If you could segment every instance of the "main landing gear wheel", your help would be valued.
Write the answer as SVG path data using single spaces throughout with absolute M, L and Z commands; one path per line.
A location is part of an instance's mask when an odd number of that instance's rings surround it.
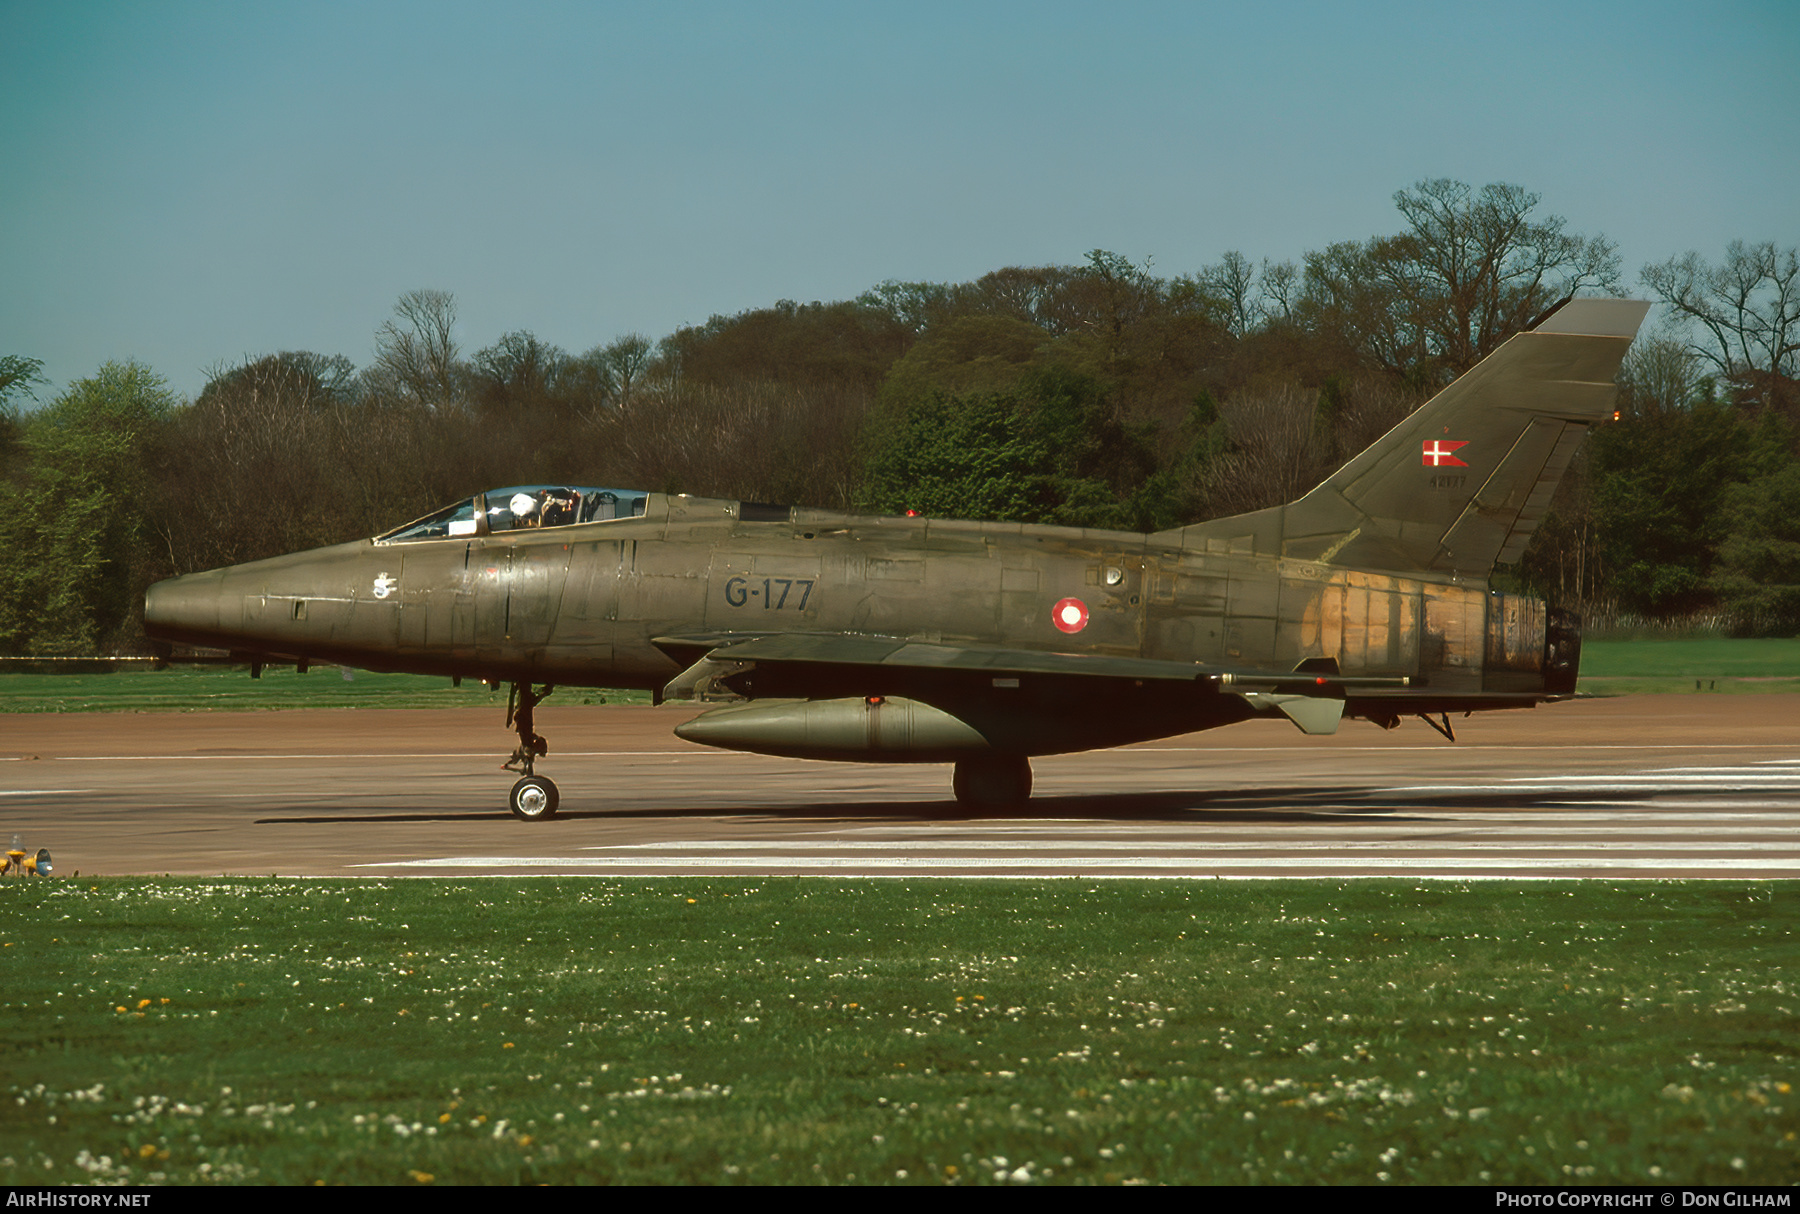
M 986 756 L 957 762 L 954 769 L 953 788 L 956 799 L 963 807 L 973 810 L 1001 810 L 1021 807 L 1029 800 L 1032 784 L 1032 775 L 1028 759 L 1021 756 Z
M 546 777 L 528 776 L 520 779 L 513 785 L 510 796 L 510 808 L 514 816 L 524 821 L 543 821 L 555 816 L 559 803 L 559 794 L 556 785 Z

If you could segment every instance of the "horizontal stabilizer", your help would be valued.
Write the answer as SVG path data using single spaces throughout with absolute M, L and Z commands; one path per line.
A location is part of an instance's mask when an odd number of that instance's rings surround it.
M 1286 716 L 1304 733 L 1310 735 L 1334 735 L 1341 721 L 1345 706 L 1345 700 L 1335 698 L 1255 692 L 1238 693 L 1246 703 L 1259 712 L 1275 710 Z

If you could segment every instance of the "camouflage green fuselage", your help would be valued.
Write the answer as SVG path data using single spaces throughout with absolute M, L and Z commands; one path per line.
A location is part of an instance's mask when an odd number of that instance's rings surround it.
M 146 610 L 153 636 L 255 656 L 503 681 L 661 689 L 713 643 L 788 633 L 901 638 L 918 642 L 1195 664 L 1199 671 L 1290 670 L 1309 659 L 1333 659 L 1343 676 L 1408 676 L 1410 689 L 1352 695 L 1347 713 L 1386 722 L 1411 712 L 1523 706 L 1564 693 L 1545 673 L 1547 614 L 1539 601 L 1495 594 L 1450 574 L 1407 577 L 1279 556 L 1279 519 L 1253 515 L 1154 535 L 905 517 L 867 517 L 652 494 L 643 516 L 550 529 L 398 542 L 365 540 L 175 579 L 153 588 Z M 1213 684 L 1028 674 L 1010 680 L 906 668 L 824 665 L 798 672 L 775 666 L 743 672 L 729 686 L 751 697 L 907 696 L 954 711 L 1001 748 L 1042 754 L 1158 737 L 1260 715 Z

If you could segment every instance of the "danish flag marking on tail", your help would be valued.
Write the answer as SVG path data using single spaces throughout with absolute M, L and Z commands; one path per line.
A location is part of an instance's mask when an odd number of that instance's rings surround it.
M 1452 453 L 1468 444 L 1467 440 L 1460 441 L 1450 440 L 1424 440 L 1422 446 L 1422 465 L 1429 467 L 1453 466 L 1466 467 L 1466 463 Z

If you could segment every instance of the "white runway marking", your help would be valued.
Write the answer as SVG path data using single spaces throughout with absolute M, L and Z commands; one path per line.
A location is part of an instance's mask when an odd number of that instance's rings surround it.
M 1077 818 L 833 824 L 771 838 L 730 838 L 587 845 L 580 855 L 460 855 L 359 864 L 358 868 L 394 871 L 546 871 L 629 874 L 1038 876 L 1048 874 L 1183 877 L 1365 875 L 1539 877 L 1580 875 L 1632 877 L 1704 874 L 1745 878 L 1800 878 L 1800 760 L 1777 760 L 1739 766 L 1689 766 L 1605 775 L 1521 777 L 1495 782 L 1296 792 L 1275 803 L 1258 793 L 1198 793 L 1192 810 L 1174 820 L 1116 822 Z M 1530 808 L 1469 809 L 1458 800 L 1475 795 L 1531 797 Z
M 1696 792 L 1711 789 L 1726 793 L 1739 792 L 1800 791 L 1800 760 L 1774 760 L 1739 766 L 1685 766 L 1616 774 L 1578 774 L 1536 777 L 1527 776 L 1486 783 L 1444 783 L 1397 786 L 1372 795 L 1441 796 L 1474 793 L 1614 792 L 1624 794 L 1654 794 L 1666 791 Z
M 1587 793 L 1591 792 L 1654 793 L 1667 789 L 1689 792 L 1710 787 L 1726 792 L 1774 789 L 1800 791 L 1800 782 L 1794 776 L 1747 774 L 1733 777 L 1728 784 L 1717 777 L 1681 775 L 1624 779 L 1615 776 L 1567 777 L 1528 779 L 1492 784 L 1446 784 L 1397 787 L 1385 790 L 1383 795 L 1432 795 L 1439 796 L 1476 793 Z
M 1550 872 L 1565 870 L 1743 870 L 1743 861 L 1696 858 L 1679 860 L 1583 857 L 1506 859 L 1382 855 L 1363 858 L 1201 857 L 1163 859 L 1094 857 L 1027 858 L 1023 857 L 942 858 L 886 856 L 871 860 L 863 857 L 818 857 L 801 860 L 782 857 L 728 857 L 703 855 L 683 858 L 633 857 L 542 857 L 466 856 L 395 862 L 356 864 L 353 868 L 452 869 L 543 868 L 573 870 L 732 870 L 796 874 L 888 868 L 926 869 L 951 875 L 992 875 L 1014 869 L 1080 870 L 1089 868 L 1155 870 L 1175 875 L 1207 876 L 1214 869 L 1251 869 L 1267 871 L 1314 869 L 1495 870 Z M 1800 855 L 1783 866 L 1782 875 L 1800 877 Z
M 802 851 L 912 853 L 963 852 L 994 847 L 995 842 L 974 838 L 921 841 L 867 840 L 828 841 L 782 840 L 722 840 L 631 844 L 583 849 L 593 851 L 618 851 L 624 855 L 594 859 L 627 858 L 630 853 L 751 852 L 779 855 Z M 1199 860 L 1219 851 L 1255 851 L 1280 853 L 1319 851 L 1375 853 L 1381 845 L 1343 839 L 1272 841 L 1265 837 L 1253 840 L 1235 841 L 1210 838 L 1204 840 L 1120 842 L 1101 840 L 1011 840 L 1002 845 L 1011 852 L 1055 851 L 1059 852 L 1120 853 L 1172 852 Z M 1792 852 L 1800 863 L 1800 848 L 1791 838 L 1779 842 L 1581 843 L 1520 843 L 1497 840 L 1439 840 L 1420 834 L 1406 841 L 1414 848 L 1420 845 L 1458 851 L 1571 852 L 1589 846 L 1647 851 L 1729 853 L 1783 850 Z M 952 863 L 979 863 L 977 858 L 945 857 Z
M 1627 812 L 1604 814 L 1544 810 L 1520 812 L 1438 813 L 1407 819 L 1424 811 L 1409 809 L 1393 815 L 1300 807 L 1292 811 L 1296 820 L 1282 824 L 1283 838 L 1312 835 L 1340 840 L 1347 838 L 1345 822 L 1380 824 L 1395 832 L 1409 827 L 1432 834 L 1460 826 L 1522 825 L 1554 828 L 1558 834 L 1578 833 L 1617 836 L 1616 825 L 1632 825 L 1634 834 L 1670 833 L 1692 837 L 1698 830 L 1708 834 L 1800 829 L 1800 824 L 1771 813 L 1706 813 L 1703 818 L 1662 812 Z M 1007 836 L 1044 837 L 1046 826 L 1056 825 L 1063 834 L 1114 837 L 1135 832 L 1148 834 L 1180 832 L 1182 838 L 1193 840 L 1201 830 L 1208 841 L 1253 829 L 1226 821 L 1212 821 L 1205 815 L 1230 811 L 1199 810 L 1191 823 L 1119 823 L 1044 819 L 1021 825 L 980 826 L 980 834 L 998 839 Z M 883 825 L 878 829 L 893 836 L 917 835 L 941 838 L 949 831 L 970 828 L 957 822 L 920 825 L 901 824 Z M 873 828 L 864 825 L 819 831 L 821 838 L 837 834 L 860 834 Z M 1800 802 L 1767 803 L 1774 809 L 1800 812 Z M 1259 824 L 1254 830 L 1260 837 L 1265 833 Z M 1596 802 L 1582 802 L 1583 808 L 1592 808 Z M 1712 804 L 1687 802 L 1688 807 Z M 1568 824 L 1602 824 L 1598 826 L 1573 826 Z M 1752 823 L 1747 826 L 1721 823 Z
M 479 760 L 504 757 L 492 750 L 461 752 L 420 750 L 408 752 L 374 753 L 336 751 L 316 753 L 276 752 L 241 753 L 229 752 L 178 754 L 78 756 L 54 755 L 54 762 L 150 762 L 311 760 L 368 759 L 434 759 Z M 557 759 L 636 757 L 680 758 L 706 758 L 729 757 L 731 752 L 695 749 L 691 750 L 560 752 Z
M 1691 748 L 1677 742 L 1531 742 L 1525 746 L 1511 746 L 1505 742 L 1455 742 L 1457 751 L 1507 751 L 1514 754 L 1523 751 L 1684 751 Z M 1167 755 L 1291 755 L 1291 748 L 1283 746 L 1120 746 L 1121 751 Z M 1449 744 L 1426 743 L 1422 746 L 1365 746 L 1357 744 L 1356 751 L 1419 751 L 1441 755 L 1449 752 Z M 1750 751 L 1763 748 L 1753 742 L 1715 742 L 1707 747 L 1711 751 Z

